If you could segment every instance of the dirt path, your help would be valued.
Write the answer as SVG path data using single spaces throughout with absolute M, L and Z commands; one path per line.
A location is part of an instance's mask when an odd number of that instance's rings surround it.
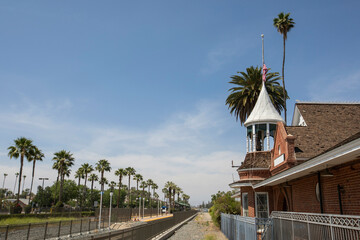
M 198 214 L 198 216 L 187 224 L 182 227 L 177 231 L 176 231 L 174 235 L 169 238 L 171 240 L 185 240 L 183 239 L 192 240 L 227 240 L 227 239 L 224 235 L 220 230 L 220 229 L 215 226 L 214 225 L 209 214 L 210 213 L 203 213 L 203 212 Z

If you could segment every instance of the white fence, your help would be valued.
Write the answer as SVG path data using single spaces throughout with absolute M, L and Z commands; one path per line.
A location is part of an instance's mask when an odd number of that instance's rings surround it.
M 292 239 L 320 239 L 339 240 L 343 239 L 346 240 L 360 240 L 360 216 L 342 215 L 321 214 L 289 212 L 274 212 L 270 216 L 273 223 L 273 239 L 285 240 Z M 270 239 L 267 232 L 264 232 L 263 238 Z
M 319 239 L 336 240 L 360 240 L 360 216 L 320 214 L 308 213 L 286 212 L 277 212 L 273 211 L 269 219 L 264 219 L 245 217 L 227 214 L 221 214 L 221 231 L 227 236 L 229 240 L 253 240 L 261 238 L 263 240 L 315 240 Z
M 243 217 L 239 215 L 235 215 L 225 214 L 221 213 L 221 229 L 225 236 L 230 240 L 234 240 L 238 239 L 245 240 L 256 240 L 256 223 L 255 218 L 247 217 Z

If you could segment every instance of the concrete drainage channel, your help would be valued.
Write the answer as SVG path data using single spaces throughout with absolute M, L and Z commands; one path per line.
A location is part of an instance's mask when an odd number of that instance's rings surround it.
M 169 229 L 153 238 L 150 240 L 164 240 L 169 238 L 170 237 L 179 229 L 184 225 L 186 224 L 197 216 L 197 212 L 196 214 L 192 216 L 180 223 Z

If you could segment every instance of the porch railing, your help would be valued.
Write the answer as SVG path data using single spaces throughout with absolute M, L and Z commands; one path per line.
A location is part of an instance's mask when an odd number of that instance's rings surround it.
M 273 224 L 273 235 L 274 239 L 284 240 L 287 239 L 329 239 L 333 240 L 337 239 L 356 240 L 360 240 L 360 216 L 342 215 L 323 214 L 288 212 L 279 212 L 273 211 L 271 217 Z M 271 239 L 266 236 L 267 232 L 264 232 L 263 239 Z
M 353 240 L 360 240 L 360 216 L 323 214 L 288 212 L 279 212 L 273 211 L 268 219 L 253 218 L 227 214 L 221 214 L 221 231 L 231 240 L 251 240 L 255 239 L 270 240 L 284 240 L 307 239 L 311 240 L 316 239 L 323 239 L 336 240 L 340 239 Z

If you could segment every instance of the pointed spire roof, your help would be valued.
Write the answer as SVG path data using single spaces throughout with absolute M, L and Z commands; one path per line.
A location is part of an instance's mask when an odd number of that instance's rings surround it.
M 275 124 L 280 121 L 284 123 L 284 121 L 281 116 L 277 111 L 271 101 L 266 89 L 265 84 L 264 82 L 263 82 L 261 91 L 258 98 L 254 108 L 253 109 L 251 113 L 243 125 L 247 126 L 258 123 L 273 123 Z

